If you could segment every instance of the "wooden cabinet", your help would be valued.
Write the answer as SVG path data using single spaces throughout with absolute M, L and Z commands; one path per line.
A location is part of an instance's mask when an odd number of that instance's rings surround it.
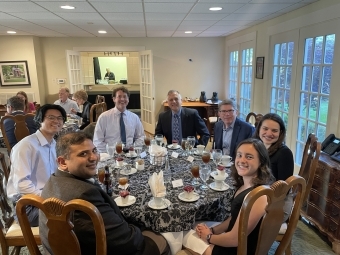
M 318 165 L 313 183 L 307 202 L 303 205 L 301 213 L 303 217 L 304 217 L 319 229 L 324 234 L 325 234 L 332 243 L 332 248 L 336 254 L 340 254 L 340 163 L 331 159 L 329 155 L 321 152 Z

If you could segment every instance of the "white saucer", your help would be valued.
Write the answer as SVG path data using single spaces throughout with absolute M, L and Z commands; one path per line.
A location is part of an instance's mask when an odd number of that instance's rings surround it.
M 125 163 L 124 161 L 122 166 L 118 166 L 116 160 L 115 162 L 115 168 L 119 168 L 125 165 L 127 165 L 126 161 Z
M 181 192 L 178 196 L 179 199 L 185 202 L 193 202 L 198 200 L 199 198 L 199 193 L 198 195 L 195 191 L 193 194 L 192 198 L 190 199 L 185 198 L 185 192 Z
M 217 171 L 221 171 L 219 170 L 215 170 L 214 172 L 213 170 L 210 174 L 210 176 L 214 178 L 214 176 L 218 175 Z M 225 176 L 228 177 L 228 173 L 225 173 Z
M 124 155 L 128 158 L 136 158 L 137 157 L 137 153 L 134 153 L 131 157 L 130 153 L 127 153 Z
M 153 209 L 159 210 L 164 209 L 165 209 L 172 203 L 167 199 L 163 199 L 164 202 L 163 205 L 162 205 L 158 207 L 154 204 L 154 200 L 152 199 L 148 202 L 148 206 Z
M 229 162 L 227 165 L 223 165 L 220 161 L 220 163 L 218 163 L 218 165 L 228 168 L 230 168 L 234 163 L 233 162 Z
M 216 186 L 216 183 L 214 182 L 212 183 L 210 183 L 209 186 L 212 190 L 219 191 L 227 191 L 225 190 L 229 189 L 229 185 L 225 183 L 222 183 L 222 185 L 221 189 L 216 188 L 215 184 Z
M 181 148 L 181 146 L 177 144 L 176 146 L 175 144 L 175 146 L 171 144 L 167 146 L 167 148 L 176 150 L 177 149 Z
M 127 202 L 128 203 L 123 203 L 122 201 L 122 197 L 120 197 L 120 196 L 114 199 L 114 200 L 119 207 L 124 207 L 129 206 L 135 203 L 136 201 L 136 197 L 135 197 L 131 195 L 130 194 Z
M 131 175 L 137 172 L 137 169 L 135 168 L 131 168 L 131 171 L 129 173 L 125 173 L 124 169 L 120 170 L 120 174 L 125 175 Z

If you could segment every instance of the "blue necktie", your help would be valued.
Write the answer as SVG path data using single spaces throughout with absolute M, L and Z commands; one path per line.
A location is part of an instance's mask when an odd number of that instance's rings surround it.
M 176 114 L 175 113 L 174 118 L 173 129 L 174 127 L 173 134 L 173 140 L 178 140 L 176 141 L 180 142 L 180 127 L 179 123 L 180 119 L 178 115 Z
M 121 113 L 120 120 L 120 129 L 121 141 L 124 143 L 126 143 L 126 134 L 125 125 L 123 119 L 123 114 L 125 113 Z

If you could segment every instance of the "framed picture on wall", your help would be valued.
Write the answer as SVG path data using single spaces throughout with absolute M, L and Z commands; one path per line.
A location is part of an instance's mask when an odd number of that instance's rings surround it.
M 5 87 L 12 86 L 29 86 L 31 85 L 29 75 L 28 66 L 27 61 L 2 61 L 4 62 L 0 62 L 0 85 Z
M 263 79 L 264 63 L 264 57 L 257 57 L 256 60 L 256 78 L 259 79 Z

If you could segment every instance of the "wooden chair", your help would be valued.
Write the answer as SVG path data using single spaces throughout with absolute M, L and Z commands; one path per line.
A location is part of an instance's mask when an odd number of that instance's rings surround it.
M 250 112 L 246 117 L 246 122 L 250 123 L 251 124 L 256 128 L 261 120 L 263 116 L 263 114 L 257 114 L 254 112 Z M 254 120 L 252 122 L 252 118 L 253 116 Z
M 90 123 L 95 122 L 96 122 L 100 115 L 107 110 L 107 106 L 105 102 L 100 103 L 94 104 L 93 104 L 90 109 Z
M 3 173 L 4 177 L 5 177 L 6 183 L 7 183 L 9 176 L 10 170 L 10 166 L 7 166 L 5 156 L 4 154 L 0 152 L 0 160 Z
M 17 142 L 18 142 L 25 137 L 31 134 L 28 128 L 26 123 L 26 119 L 30 118 L 34 118 L 35 114 L 27 114 L 23 115 L 19 114 L 17 115 L 9 115 L 2 117 L 0 123 L 0 127 L 2 132 L 6 147 L 9 153 L 10 153 L 12 148 L 9 142 L 7 134 L 5 130 L 4 123 L 4 121 L 8 119 L 12 119 L 15 123 L 15 127 L 14 132 Z
M 299 176 L 303 177 L 306 181 L 306 191 L 302 200 L 302 208 L 306 207 L 306 202 L 310 192 L 313 182 L 315 173 L 318 163 L 319 158 L 321 151 L 321 143 L 316 141 L 318 140 L 313 133 L 309 134 L 309 135 L 304 149 L 302 163 L 299 173 Z M 289 226 L 291 223 L 291 215 L 287 223 L 283 223 L 279 233 L 277 237 L 275 241 L 282 242 L 284 237 L 288 230 Z M 291 238 L 284 251 L 286 255 L 291 255 Z M 303 217 L 305 211 L 303 208 L 300 212 Z M 287 230 L 285 229 L 287 225 Z
M 212 113 L 213 114 L 206 119 L 205 117 L 204 120 L 206 123 L 206 125 L 210 134 L 210 138 L 209 139 L 211 143 L 211 138 L 215 137 L 214 136 L 214 127 L 217 121 L 219 121 L 218 110 L 217 106 L 216 108 L 213 108 Z
M 6 105 L 0 104 L 0 116 L 5 116 L 6 112 L 7 112 L 7 108 Z
M 90 217 L 93 223 L 96 237 L 96 255 L 106 255 L 107 251 L 105 226 L 104 225 L 102 217 L 98 209 L 92 203 L 79 199 L 75 199 L 66 203 L 58 198 L 49 198 L 45 200 L 43 198 L 33 194 L 22 196 L 18 201 L 16 207 L 17 216 L 25 238 L 29 251 L 31 255 L 41 255 L 41 254 L 32 233 L 25 210 L 27 205 L 32 205 L 39 208 L 45 215 L 47 219 L 47 225 L 49 229 L 48 236 L 48 240 L 50 247 L 55 255 L 81 255 L 80 245 L 76 236 L 73 230 L 72 215 L 75 210 L 84 212 Z
M 8 202 L 6 190 L 5 170 L 4 172 L 2 168 L 0 171 L 0 199 L 1 217 L 0 226 L 1 228 L 0 235 L 1 255 L 9 255 L 9 247 L 14 246 L 12 253 L 19 254 L 22 247 L 26 246 L 26 243 L 23 234 L 19 225 L 14 219 L 13 212 L 12 208 Z M 37 244 L 41 246 L 41 241 L 39 235 L 39 227 L 30 228 L 33 233 L 33 236 Z M 2 164 L 3 168 L 5 166 Z
M 97 104 L 100 103 L 105 102 L 105 97 L 100 95 L 97 95 L 95 103 Z

